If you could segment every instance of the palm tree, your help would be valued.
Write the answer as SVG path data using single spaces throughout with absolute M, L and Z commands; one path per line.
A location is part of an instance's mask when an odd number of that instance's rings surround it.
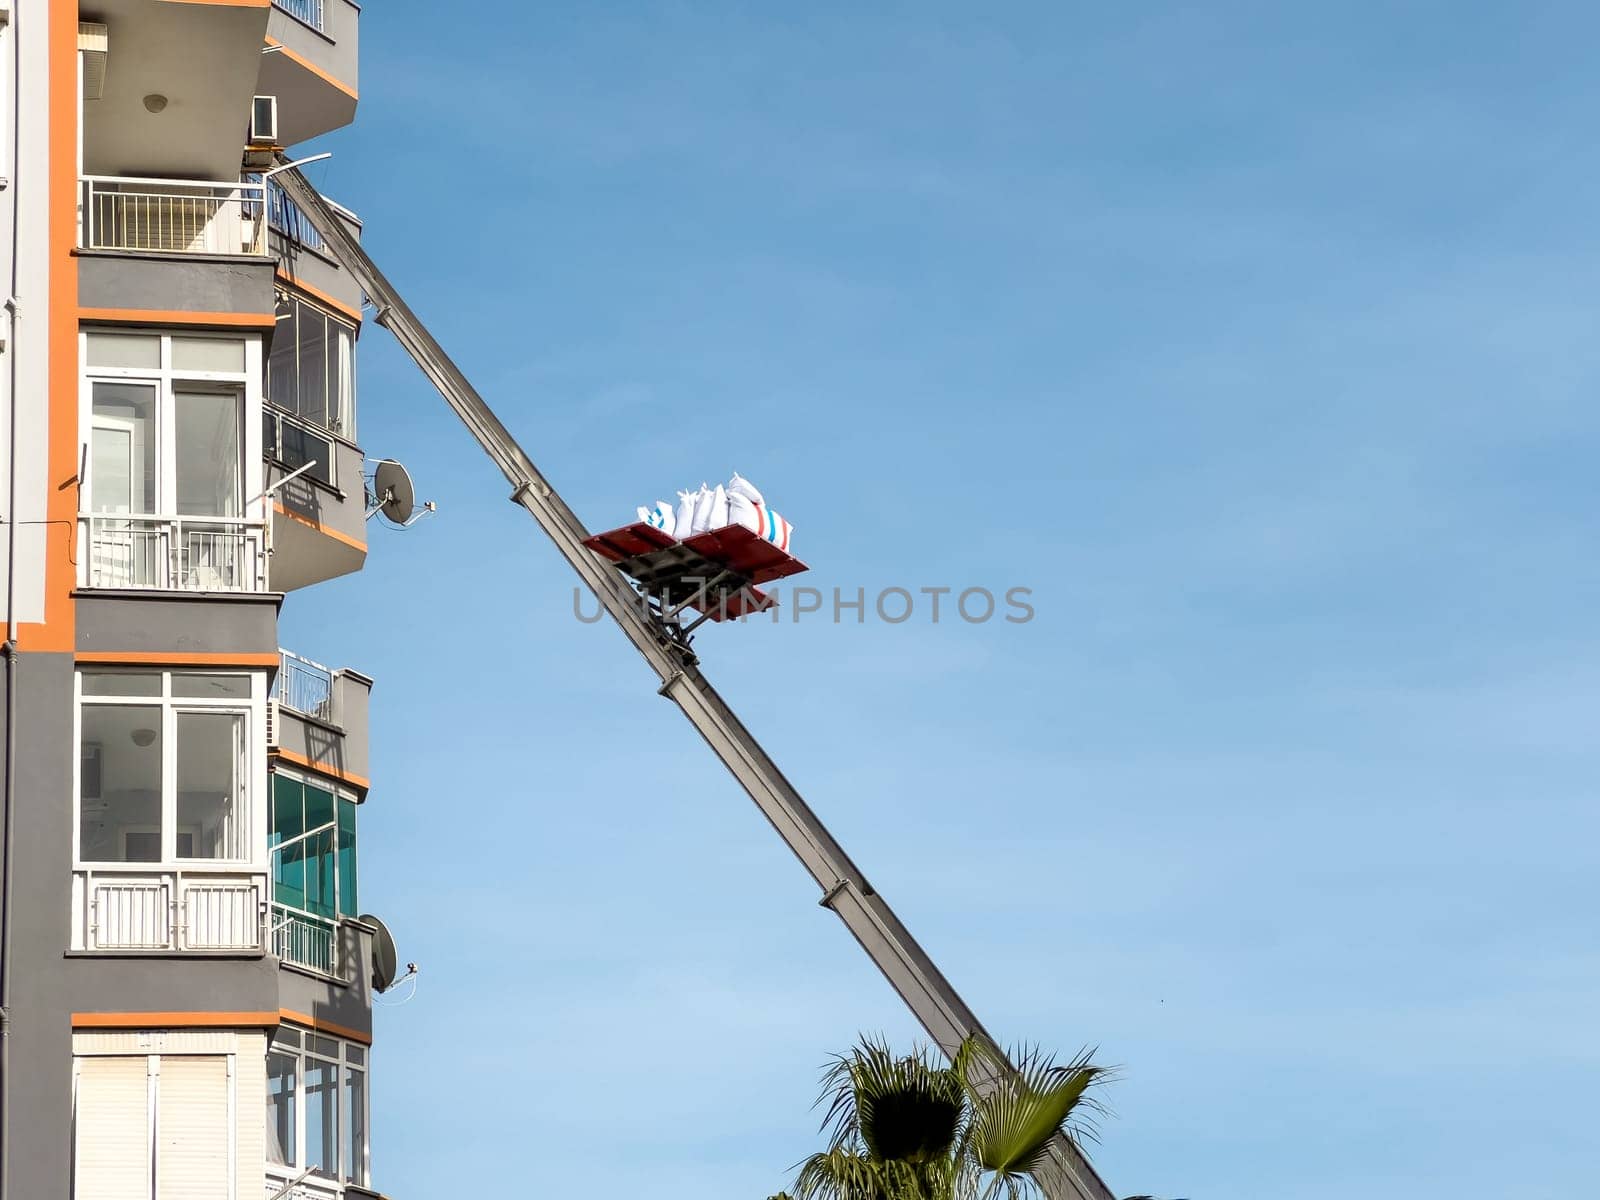
M 989 1200 L 1002 1194 L 1009 1200 L 1038 1194 L 1029 1172 L 1044 1158 L 1050 1140 L 1058 1131 L 1074 1137 L 1092 1136 L 1093 1122 L 1083 1116 L 1103 1111 L 1087 1090 L 1107 1073 L 1084 1053 L 1062 1066 L 1033 1048 L 1016 1054 L 1014 1067 L 985 1041 L 967 1038 L 946 1067 L 924 1046 L 905 1056 L 894 1056 L 883 1041 L 866 1037 L 854 1050 L 833 1060 L 824 1072 L 824 1092 L 818 1103 L 828 1105 L 821 1128 L 831 1130 L 828 1148 L 800 1163 L 792 1195 L 781 1193 L 770 1200 Z

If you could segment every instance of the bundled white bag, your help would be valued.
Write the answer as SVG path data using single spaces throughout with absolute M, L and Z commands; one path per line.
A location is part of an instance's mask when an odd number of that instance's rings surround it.
M 729 499 L 723 485 L 719 484 L 713 491 L 712 509 L 708 528 L 713 530 L 725 528 L 730 522 L 729 511 Z
M 658 501 L 653 509 L 638 506 L 637 511 L 640 522 L 647 524 L 670 535 L 674 533 L 675 519 L 673 507 L 663 501 Z
M 741 495 L 758 506 L 764 503 L 762 493 L 752 484 L 741 476 L 735 471 L 727 486 L 728 496 Z
M 698 493 L 693 491 L 679 491 L 677 504 L 674 514 L 673 534 L 681 540 L 691 535 Z
M 761 534 L 766 540 L 785 552 L 789 551 L 792 526 L 787 520 L 763 504 L 758 508 L 763 520 Z
M 703 483 L 701 488 L 697 495 L 694 508 L 691 529 L 691 534 L 697 534 L 705 532 L 710 529 L 714 503 L 714 493 Z
M 763 532 L 761 514 L 758 504 L 742 493 L 730 490 L 728 494 L 729 524 L 743 526 L 759 534 Z

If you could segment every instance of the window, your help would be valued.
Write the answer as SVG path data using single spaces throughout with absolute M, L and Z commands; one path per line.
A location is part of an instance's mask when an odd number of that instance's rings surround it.
M 355 324 L 293 295 L 282 295 L 278 301 L 276 326 L 267 367 L 267 397 L 273 406 L 312 425 L 350 439 L 355 437 L 354 356 Z
M 280 904 L 326 918 L 357 915 L 356 828 L 356 801 L 348 795 L 280 771 L 273 775 L 273 801 L 269 840 L 273 857 L 274 898 Z
M 254 780 L 263 767 L 258 750 L 264 725 L 265 674 L 260 672 L 219 673 L 80 671 L 79 675 L 78 863 L 258 863 L 266 822 L 256 809 Z
M 263 442 L 265 456 L 291 472 L 311 464 L 304 474 L 331 487 L 336 485 L 334 465 L 335 443 L 331 437 L 316 432 L 305 425 L 270 410 L 263 411 Z
M 248 384 L 260 362 L 260 338 L 124 332 L 89 328 L 82 334 L 84 457 L 87 469 L 82 492 L 88 536 L 85 585 L 104 587 L 196 587 L 208 590 L 254 590 L 259 572 L 260 534 L 249 526 L 245 506 L 259 491 L 259 454 L 252 453 L 257 426 L 249 413 L 259 410 L 259 394 Z
M 251 478 L 247 469 L 245 408 L 249 360 L 259 354 L 259 339 L 130 333 L 89 329 L 83 337 L 89 443 L 89 477 L 86 490 L 92 512 L 123 514 L 170 513 L 189 516 L 240 517 Z
M 230 1160 L 236 1155 L 233 1080 L 237 1056 L 229 1054 L 112 1053 L 77 1056 L 74 1063 L 74 1200 L 209 1200 L 236 1195 Z M 166 1038 L 156 1035 L 128 1035 L 134 1038 Z
M 323 1176 L 365 1186 L 369 1161 L 366 1073 L 368 1068 L 366 1047 L 350 1041 L 327 1037 L 294 1026 L 282 1025 L 276 1031 L 268 1057 L 267 1076 L 268 1159 L 294 1173 L 313 1167 Z

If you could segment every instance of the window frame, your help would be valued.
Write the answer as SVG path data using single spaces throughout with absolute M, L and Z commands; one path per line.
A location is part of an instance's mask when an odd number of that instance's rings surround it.
M 345 913 L 342 908 L 343 894 L 340 860 L 340 804 L 351 803 L 356 821 L 352 834 L 354 842 L 351 848 L 354 855 L 359 856 L 359 796 L 354 790 L 334 780 L 317 774 L 275 764 L 269 771 L 266 791 L 269 808 L 267 819 L 269 904 L 297 915 L 321 921 L 331 921 L 334 925 L 359 916 L 357 912 Z M 331 916 L 295 906 L 276 898 L 277 856 L 283 848 L 294 842 L 303 842 L 314 834 L 332 830 L 333 898 Z M 276 804 L 276 784 L 279 777 L 296 782 L 303 787 L 314 787 L 332 794 L 334 800 L 332 820 L 277 843 L 272 842 L 273 810 Z M 359 866 L 354 887 L 359 889 Z
M 308 1060 L 335 1065 L 333 1093 L 335 1110 L 333 1134 L 337 1161 L 330 1171 L 325 1164 L 318 1164 L 311 1177 L 339 1184 L 367 1187 L 370 1178 L 372 1069 L 370 1045 L 285 1021 L 268 1038 L 267 1057 L 278 1054 L 294 1059 L 294 1147 L 284 1150 L 289 1163 L 272 1162 L 270 1145 L 267 1152 L 268 1167 L 293 1175 L 308 1168 L 306 1075 Z M 361 1110 L 363 1134 L 359 1164 L 344 1163 L 347 1140 L 345 1098 L 351 1071 L 362 1076 Z M 266 1075 L 268 1088 L 265 1127 L 270 1131 L 274 1124 L 271 1103 L 272 1072 L 269 1065 Z M 337 1044 L 338 1055 L 326 1053 L 314 1047 L 313 1040 Z M 295 1035 L 292 1044 L 284 1039 L 285 1033 Z M 359 1061 L 352 1060 L 352 1049 L 359 1057 Z
M 240 519 L 264 519 L 264 515 L 249 512 L 262 490 L 261 411 L 263 400 L 262 339 L 259 333 L 241 331 L 175 330 L 147 330 L 85 324 L 79 327 L 80 458 L 85 468 L 77 483 L 80 513 L 90 512 L 86 505 L 93 493 L 94 385 L 98 382 L 151 384 L 156 390 L 156 481 L 154 513 L 129 513 L 134 516 L 206 518 L 177 510 L 177 393 L 184 390 L 235 393 L 241 401 Z M 89 340 L 92 333 L 153 338 L 159 341 L 159 364 L 154 367 L 109 367 L 89 364 Z M 173 345 L 175 339 L 243 343 L 244 356 L 243 371 L 208 371 L 174 366 Z
M 286 320 L 292 317 L 293 341 L 294 394 L 297 406 L 301 403 L 300 374 L 302 312 L 308 310 L 324 321 L 324 335 L 322 412 L 332 415 L 327 423 L 321 423 L 273 400 L 271 351 L 263 357 L 262 387 L 265 406 L 271 410 L 334 440 L 353 444 L 357 433 L 357 411 L 356 350 L 361 323 L 292 289 L 280 288 L 275 301 L 276 337 L 283 332 Z M 349 394 L 345 397 L 336 374 L 334 357 L 329 351 L 337 342 L 337 337 L 328 335 L 333 325 L 348 336 L 348 354 Z M 335 473 L 330 462 L 330 477 Z
M 261 874 L 270 860 L 267 844 L 269 792 L 259 782 L 267 778 L 266 717 L 267 694 L 266 671 L 237 668 L 186 669 L 178 668 L 130 669 L 82 664 L 74 672 L 73 734 L 76 747 L 72 791 L 72 855 L 74 871 L 130 870 L 152 872 L 174 871 Z M 86 708 L 120 706 L 159 707 L 162 752 L 159 825 L 160 857 L 154 861 L 84 860 L 82 847 L 83 717 Z M 241 715 L 245 732 L 243 792 L 250 827 L 246 835 L 249 852 L 245 858 L 178 858 L 177 724 L 180 716 L 193 713 Z M 173 678 L 195 675 L 247 678 L 250 682 L 249 698 L 174 696 Z M 84 674 L 106 674 L 162 678 L 158 695 L 84 695 Z M 100 767 L 102 799 L 109 787 L 103 756 Z M 148 831 L 147 824 L 128 827 Z

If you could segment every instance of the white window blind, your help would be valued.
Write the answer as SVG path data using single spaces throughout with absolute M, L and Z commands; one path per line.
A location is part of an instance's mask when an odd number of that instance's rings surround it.
M 158 1090 L 156 1141 L 156 1200 L 218 1200 L 230 1194 L 230 1129 L 227 1060 L 219 1056 L 195 1057 L 162 1057 Z
M 141 1056 L 80 1058 L 74 1119 L 75 1135 L 75 1200 L 126 1200 L 149 1195 L 151 1175 L 150 1153 L 148 1058 Z

